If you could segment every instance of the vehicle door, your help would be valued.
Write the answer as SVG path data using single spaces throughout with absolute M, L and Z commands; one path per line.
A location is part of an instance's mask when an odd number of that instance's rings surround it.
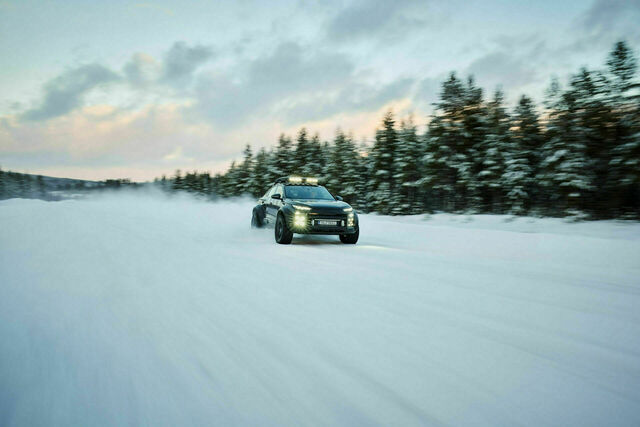
M 268 198 L 267 205 L 267 217 L 269 218 L 269 222 L 274 223 L 277 215 L 278 211 L 282 205 L 282 198 L 284 197 L 283 186 L 282 184 L 276 184 Z M 273 197 L 276 196 L 276 198 Z
M 268 223 L 272 222 L 271 215 L 271 211 L 270 207 L 272 202 L 271 196 L 275 191 L 276 187 L 274 184 L 260 200 L 261 205 L 263 205 L 264 212 L 265 216 L 264 219 L 266 223 Z
M 263 216 L 263 221 L 268 222 L 266 207 L 267 209 L 267 202 L 274 189 L 274 185 L 267 190 L 267 191 L 259 200 L 258 198 L 258 203 L 260 207 L 261 213 Z

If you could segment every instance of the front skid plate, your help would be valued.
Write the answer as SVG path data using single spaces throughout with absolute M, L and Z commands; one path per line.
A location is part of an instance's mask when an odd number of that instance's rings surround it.
M 356 230 L 354 229 L 350 229 L 352 230 L 329 231 L 330 230 L 306 231 L 298 231 L 292 230 L 294 234 L 307 235 L 342 235 L 355 234 Z

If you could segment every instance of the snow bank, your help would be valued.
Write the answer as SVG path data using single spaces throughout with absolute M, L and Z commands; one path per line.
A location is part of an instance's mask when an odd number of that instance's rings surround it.
M 289 247 L 274 244 L 272 230 L 250 230 L 250 201 L 207 203 L 192 200 L 134 196 L 48 203 L 35 200 L 0 201 L 0 425 L 233 425 L 357 425 L 640 425 L 640 225 L 612 222 L 568 224 L 558 220 L 525 218 L 507 222 L 503 216 L 443 216 L 395 218 L 363 214 L 360 242 L 355 246 L 342 245 L 336 237 L 296 237 Z

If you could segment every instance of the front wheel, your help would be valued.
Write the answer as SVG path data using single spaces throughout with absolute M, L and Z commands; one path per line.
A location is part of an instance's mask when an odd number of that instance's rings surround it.
M 286 223 L 284 216 L 281 213 L 277 218 L 275 228 L 275 239 L 277 243 L 282 244 L 290 244 L 292 240 L 293 236 L 293 232 L 290 231 Z
M 343 234 L 339 236 L 342 243 L 349 244 L 353 244 L 357 243 L 359 236 L 359 228 L 360 227 L 356 228 L 356 232 L 352 234 Z

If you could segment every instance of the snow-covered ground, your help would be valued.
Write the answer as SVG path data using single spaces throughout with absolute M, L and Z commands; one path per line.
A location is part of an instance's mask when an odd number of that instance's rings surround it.
M 0 426 L 11 425 L 477 425 L 640 426 L 640 225 L 609 222 L 568 224 L 556 219 L 505 221 L 506 217 L 435 215 L 430 220 L 362 215 L 360 242 L 354 246 L 342 245 L 336 237 L 295 238 L 291 246 L 276 245 L 271 230 L 250 230 L 250 202 L 206 203 L 186 200 L 116 197 L 51 203 L 34 200 L 0 201 Z

